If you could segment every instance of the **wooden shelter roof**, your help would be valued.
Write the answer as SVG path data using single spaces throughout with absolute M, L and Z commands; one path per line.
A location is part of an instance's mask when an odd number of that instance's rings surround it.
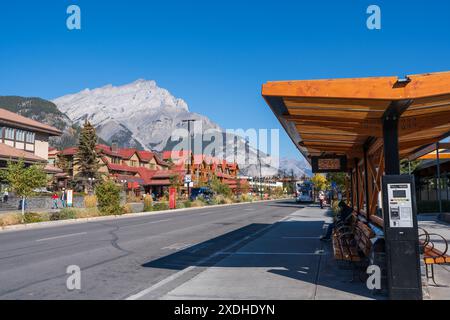
M 399 151 L 402 158 L 409 156 L 421 148 L 441 140 L 450 134 L 450 72 L 406 76 L 404 80 L 397 77 L 384 77 L 267 82 L 262 88 L 262 95 L 292 140 L 307 159 L 312 155 L 329 154 L 347 155 L 349 158 L 361 156 L 364 144 L 370 141 L 382 140 L 382 120 L 391 108 L 397 108 L 401 114 L 399 126 Z

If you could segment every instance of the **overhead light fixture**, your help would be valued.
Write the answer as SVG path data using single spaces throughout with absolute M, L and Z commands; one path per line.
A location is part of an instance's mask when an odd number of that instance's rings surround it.
M 397 80 L 397 83 L 402 84 L 406 84 L 412 81 L 411 80 L 408 76 L 406 76 L 402 77 L 404 78 L 400 78 L 400 76 Z

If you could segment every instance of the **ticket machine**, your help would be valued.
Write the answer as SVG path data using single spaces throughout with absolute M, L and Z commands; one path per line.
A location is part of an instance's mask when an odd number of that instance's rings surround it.
M 389 297 L 392 299 L 399 299 L 418 300 L 422 299 L 422 294 L 418 232 L 416 203 L 415 194 L 414 177 L 407 175 L 387 175 L 383 177 L 383 208 L 384 230 L 386 249 L 386 255 Z

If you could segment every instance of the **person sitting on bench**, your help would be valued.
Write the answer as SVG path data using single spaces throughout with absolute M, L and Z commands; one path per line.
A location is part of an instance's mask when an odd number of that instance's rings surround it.
M 347 205 L 344 201 L 341 201 L 338 206 L 339 206 L 340 210 L 337 216 L 336 221 L 342 221 L 345 225 L 347 222 L 348 218 L 352 215 L 353 211 L 353 209 Z M 334 221 L 333 223 L 329 224 L 325 235 L 320 238 L 320 240 L 325 241 L 329 241 L 331 238 L 332 233 L 335 226 L 335 225 Z

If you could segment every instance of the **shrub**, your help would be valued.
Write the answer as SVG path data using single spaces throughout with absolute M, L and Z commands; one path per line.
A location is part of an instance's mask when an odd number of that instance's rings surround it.
M 284 195 L 284 191 L 282 187 L 276 187 L 273 191 L 273 197 L 276 198 L 282 198 Z
M 209 206 L 210 205 L 217 205 L 219 204 L 219 200 L 217 196 L 213 197 L 208 201 Z
M 0 227 L 12 225 L 21 224 L 22 220 L 22 218 L 21 214 L 1 214 L 0 217 Z
M 185 202 L 184 200 L 184 206 L 185 208 L 189 208 L 192 207 L 192 202 L 190 200 L 186 200 Z
M 103 215 L 116 215 L 122 213 L 122 209 L 120 205 L 120 188 L 113 181 L 107 180 L 98 185 L 95 192 L 97 197 L 98 203 L 98 207 L 100 211 Z
M 176 209 L 180 209 L 185 208 L 185 204 L 183 202 L 179 201 L 177 201 L 176 204 Z
M 126 197 L 126 202 L 129 203 L 136 202 L 140 202 L 140 198 L 138 197 L 133 193 L 129 193 Z
M 253 201 L 253 197 L 250 195 L 246 194 L 242 194 L 241 198 L 242 202 L 251 202 Z
M 88 208 L 84 209 L 75 209 L 76 217 L 77 218 L 83 218 L 96 217 L 100 215 L 100 213 L 98 209 L 96 208 Z
M 146 197 L 145 195 L 144 202 L 144 207 L 143 211 L 145 212 L 152 211 L 153 209 L 153 200 L 151 196 L 147 195 Z
M 166 202 L 160 201 L 162 202 L 158 202 L 153 205 L 153 210 L 157 211 L 164 210 L 168 210 L 169 208 L 168 202 Z
M 126 203 L 122 208 L 122 213 L 124 214 L 128 214 L 133 213 L 133 209 L 131 204 L 130 203 Z
M 213 177 L 210 182 L 211 189 L 217 194 L 223 195 L 226 196 L 231 196 L 232 193 L 230 187 L 226 184 L 222 183 L 217 177 Z
M 97 197 L 94 195 L 88 195 L 84 197 L 84 206 L 87 208 L 95 208 L 97 205 Z
M 205 202 L 201 200 L 200 201 L 200 197 L 195 200 L 191 202 L 191 207 L 201 207 L 205 206 Z
M 34 212 L 25 212 L 23 219 L 24 223 L 35 223 L 45 221 L 45 220 L 41 214 Z
M 57 212 L 51 213 L 49 217 L 49 220 L 54 221 L 61 220 L 76 219 L 77 217 L 77 213 L 76 209 L 72 208 L 64 208 Z

